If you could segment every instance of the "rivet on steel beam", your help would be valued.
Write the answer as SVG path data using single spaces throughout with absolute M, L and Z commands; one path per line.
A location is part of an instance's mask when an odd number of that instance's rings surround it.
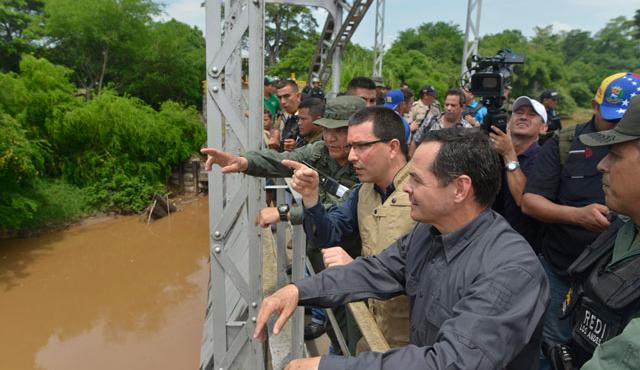
M 214 251 L 217 255 L 218 254 L 221 252 L 221 248 L 220 247 L 216 247 L 215 249 L 214 247 Z
M 257 320 L 255 316 L 251 318 L 251 321 L 255 323 Z
M 253 0 L 253 3 L 257 5 L 259 4 L 259 0 Z
M 211 72 L 215 74 L 218 73 L 218 68 L 215 66 L 213 66 L 211 70 Z
M 258 306 L 256 302 L 252 302 L 251 305 L 254 309 L 255 308 Z
M 214 233 L 214 237 L 219 238 L 221 237 L 221 232 L 219 231 L 215 231 Z
M 214 93 L 217 93 L 219 89 L 218 86 L 213 86 L 212 89 Z

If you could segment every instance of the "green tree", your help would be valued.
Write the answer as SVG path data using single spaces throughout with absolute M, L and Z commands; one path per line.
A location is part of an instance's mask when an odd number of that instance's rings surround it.
M 205 77 L 205 44 L 202 32 L 198 29 L 172 19 L 168 22 L 151 24 L 149 28 L 149 39 L 142 48 L 139 59 L 133 62 L 129 68 L 115 71 L 117 74 L 118 90 L 141 98 L 149 104 L 157 108 L 166 100 L 172 100 L 186 104 L 200 107 L 202 102 L 201 82 Z
M 126 69 L 132 61 L 137 60 L 147 36 L 147 26 L 152 22 L 152 16 L 159 14 L 159 7 L 151 0 L 47 0 L 45 7 L 46 21 L 45 28 L 46 34 L 50 41 L 49 50 L 52 60 L 74 70 L 76 83 L 85 90 L 88 97 L 95 88 L 98 95 L 109 76 L 117 76 L 117 71 Z
M 0 4 L 0 71 L 12 71 L 17 72 L 19 67 L 20 55 L 25 52 L 33 52 L 35 48 L 33 41 L 38 38 L 37 26 L 40 21 L 43 7 L 43 0 L 3 0 Z
M 384 55 L 384 68 L 383 75 L 386 82 L 397 84 L 403 81 L 408 83 L 414 90 L 427 83 L 432 84 L 440 91 L 444 91 L 450 87 L 459 86 L 460 72 L 460 58 L 463 48 L 463 36 L 458 26 L 451 23 L 439 22 L 435 23 L 426 23 L 414 28 L 399 32 L 399 36 Z
M 265 11 L 265 43 L 266 65 L 269 66 L 276 64 L 281 57 L 303 40 L 308 40 L 311 35 L 313 35 L 318 25 L 313 16 L 309 7 L 297 5 L 271 4 L 267 4 Z M 316 49 L 311 49 L 306 52 L 311 53 Z

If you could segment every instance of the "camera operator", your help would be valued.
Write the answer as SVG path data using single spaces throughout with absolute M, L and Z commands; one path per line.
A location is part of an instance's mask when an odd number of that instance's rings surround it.
M 508 123 L 506 133 L 496 126 L 491 126 L 490 139 L 503 160 L 504 167 L 502 187 L 492 207 L 505 218 L 515 230 L 521 234 L 537 253 L 536 242 L 539 226 L 538 222 L 530 217 L 523 214 L 520 208 L 525 185 L 541 148 L 538 143 L 539 135 L 545 133 L 547 128 L 546 122 L 547 118 L 546 111 L 541 103 L 526 96 L 521 96 L 515 100 L 513 107 L 513 113 Z

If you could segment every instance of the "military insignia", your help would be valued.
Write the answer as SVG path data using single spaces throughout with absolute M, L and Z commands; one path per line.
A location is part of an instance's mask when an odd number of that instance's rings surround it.
M 585 150 L 585 158 L 589 158 L 592 157 L 593 153 L 592 148 L 590 147 L 586 147 Z M 567 292 L 567 300 L 570 301 L 570 296 L 571 292 L 570 290 L 568 294 Z
M 624 91 L 622 87 L 620 86 L 615 86 L 611 88 L 611 91 L 609 95 L 606 99 L 610 104 L 617 104 L 621 102 Z

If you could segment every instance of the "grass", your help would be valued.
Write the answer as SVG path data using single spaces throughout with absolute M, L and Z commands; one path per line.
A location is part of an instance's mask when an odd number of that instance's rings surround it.
M 584 108 L 578 108 L 572 115 L 566 118 L 564 116 L 562 119 L 562 127 L 568 127 L 573 126 L 577 124 L 586 122 L 590 120 L 593 114 L 593 110 Z
M 95 211 L 90 205 L 89 198 L 86 192 L 61 180 L 55 180 L 45 179 L 37 182 L 34 187 L 31 197 L 38 202 L 38 208 L 31 218 L 23 220 L 21 229 L 19 233 L 28 235 L 68 225 L 79 220 Z

